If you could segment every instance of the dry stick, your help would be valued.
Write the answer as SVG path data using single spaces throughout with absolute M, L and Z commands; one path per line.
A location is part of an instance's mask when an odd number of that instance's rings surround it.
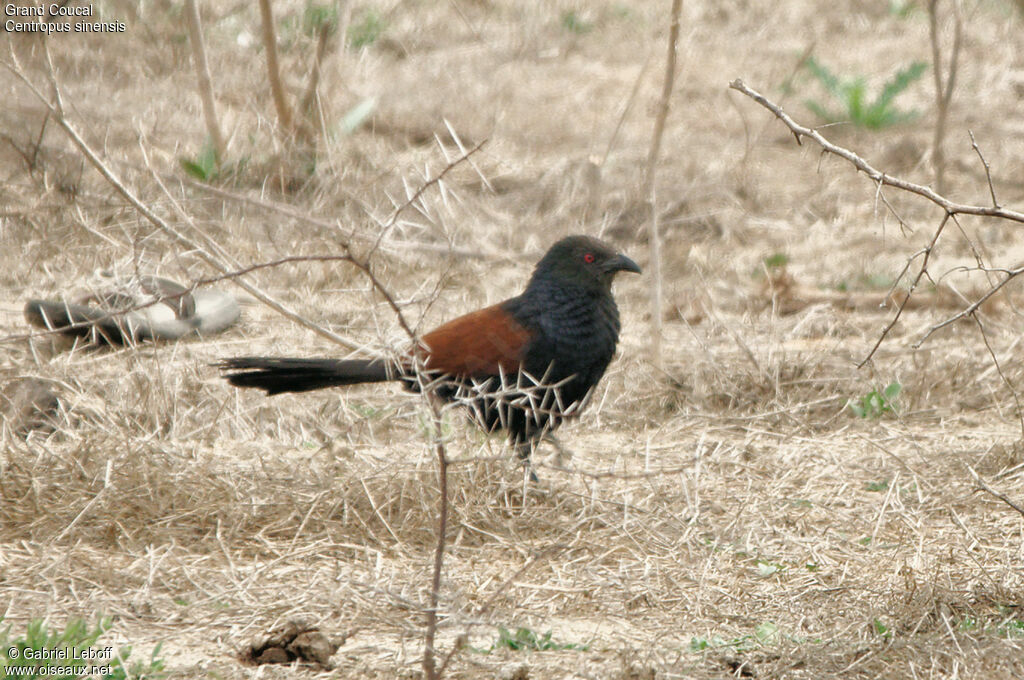
M 971 317 L 977 325 L 986 348 L 999 376 L 1003 382 L 1009 389 L 1014 399 L 1017 414 L 1021 427 L 1022 435 L 1024 435 L 1024 414 L 1018 393 L 1004 372 L 988 339 L 988 336 L 977 312 L 971 314 Z
M 292 116 L 291 111 L 287 102 L 281 80 L 276 38 L 276 30 L 270 0 L 259 0 L 262 28 L 262 37 L 266 54 L 267 66 L 267 74 L 275 106 L 282 129 L 288 134 L 293 133 Z
M 434 557 L 428 607 L 426 611 L 426 629 L 424 639 L 423 669 L 426 680 L 434 680 L 440 676 L 436 666 L 436 655 L 435 644 L 438 620 L 437 615 L 445 549 L 449 509 L 448 494 L 448 472 L 449 462 L 443 440 L 443 422 L 439 406 L 435 394 L 428 393 L 427 400 L 430 404 L 435 448 L 438 464 L 438 483 L 439 487 L 437 540 Z M 442 670 L 447 665 L 449 656 L 442 664 Z
M 472 155 L 479 151 L 489 139 L 485 138 L 469 150 L 464 151 L 460 157 L 448 163 L 440 172 L 418 188 L 410 198 L 396 208 L 389 219 L 383 226 L 370 250 L 370 254 L 377 250 L 386 235 L 396 223 L 399 216 L 417 201 L 431 187 L 441 183 L 444 177 L 457 166 L 463 162 L 469 160 Z
M 998 207 L 998 200 L 997 200 L 991 175 L 991 169 L 989 164 L 982 153 L 981 149 L 977 143 L 972 130 L 968 130 L 968 133 L 971 140 L 973 150 L 975 151 L 984 167 L 987 182 L 993 206 Z
M 604 167 L 616 143 L 622 127 L 634 104 L 636 99 L 645 74 L 652 57 L 648 55 L 638 72 L 629 95 L 624 105 L 615 127 L 610 137 L 600 163 L 600 167 Z
M 988 485 L 972 467 L 968 465 L 967 468 L 974 480 L 982 490 L 992 495 L 1005 503 L 1022 515 L 1024 515 L 1024 509 L 1007 496 Z
M 64 117 L 59 88 L 51 66 L 49 73 L 54 90 L 55 103 L 51 103 L 22 72 L 12 51 L 13 66 L 5 64 L 48 108 L 78 148 L 115 188 L 124 197 L 151 222 L 160 229 L 196 251 L 203 259 L 229 277 L 222 264 L 205 250 L 165 222 L 138 199 L 127 188 L 99 158 Z M 423 390 L 431 406 L 435 433 L 435 449 L 439 464 L 439 502 L 438 535 L 434 561 L 431 590 L 427 614 L 427 628 L 425 636 L 424 670 L 428 679 L 437 678 L 435 663 L 434 644 L 437 626 L 437 611 L 446 539 L 448 512 L 447 473 L 448 461 L 442 437 L 443 432 L 441 414 L 432 391 Z M 373 273 L 368 262 L 363 262 L 350 255 L 340 256 L 360 269 L 393 310 L 401 326 L 415 346 L 417 340 L 416 335 L 394 297 Z M 316 325 L 271 303 L 279 311 L 308 327 L 318 330 Z M 237 278 L 229 278 L 270 305 L 261 292 Z M 336 342 L 351 348 L 356 347 L 336 335 Z M 479 149 L 479 145 L 466 154 L 463 158 Z M 279 263 L 300 258 L 283 258 Z M 418 190 L 411 201 L 423 194 Z M 404 206 L 397 209 L 395 217 L 402 210 Z M 327 259 L 326 255 L 312 259 Z M 331 332 L 327 337 L 334 339 Z M 330 333 L 319 329 L 320 333 Z M 444 172 L 450 170 L 452 163 Z
M 898 322 L 909 301 L 923 277 L 927 274 L 927 269 L 930 258 L 939 238 L 952 214 L 947 212 L 936 229 L 929 243 L 923 250 L 923 255 L 921 265 L 906 294 L 901 301 L 892 319 L 883 329 L 872 348 L 862 361 L 858 364 L 858 368 L 863 367 L 873 356 L 881 344 Z M 912 258 L 916 258 L 916 253 Z
M 218 163 L 224 158 L 225 150 L 225 143 L 222 136 L 217 116 L 209 67 L 203 38 L 199 13 L 196 0 L 186 0 L 185 5 L 186 22 L 193 53 L 193 59 L 197 77 L 199 93 L 202 101 L 207 130 L 217 155 Z
M 943 146 L 946 130 L 946 124 L 957 72 L 961 41 L 962 25 L 959 9 L 954 1 L 954 35 L 947 76 L 944 83 L 941 71 L 941 51 L 939 45 L 938 12 L 937 10 L 938 0 L 930 0 L 928 5 L 930 38 L 933 61 L 937 117 L 934 132 L 932 158 L 935 174 L 935 184 L 939 192 L 945 191 L 945 158 Z
M 651 291 L 650 305 L 651 311 L 651 360 L 658 369 L 663 368 L 662 347 L 662 308 L 663 286 L 661 270 L 661 245 L 655 185 L 656 167 L 675 78 L 678 36 L 680 29 L 680 17 L 682 0 L 672 0 L 670 15 L 670 27 L 666 62 L 663 85 L 648 156 L 644 186 L 644 194 L 650 198 L 651 208 L 651 220 L 649 224 L 650 271 Z

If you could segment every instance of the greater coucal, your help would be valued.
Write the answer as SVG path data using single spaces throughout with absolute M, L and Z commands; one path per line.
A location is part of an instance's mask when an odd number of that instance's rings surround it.
M 504 429 L 520 457 L 527 459 L 541 437 L 558 427 L 563 418 L 579 414 L 613 357 L 620 329 L 618 310 L 610 289 L 618 271 L 642 272 L 635 262 L 598 239 L 580 235 L 564 238 L 553 245 L 539 262 L 523 294 L 455 319 L 422 336 L 420 346 L 397 361 L 374 359 L 324 359 L 239 357 L 222 360 L 219 364 L 232 386 L 261 388 L 269 395 L 364 383 L 400 381 L 413 391 L 428 389 L 449 401 L 457 401 L 469 406 L 473 418 L 488 432 Z

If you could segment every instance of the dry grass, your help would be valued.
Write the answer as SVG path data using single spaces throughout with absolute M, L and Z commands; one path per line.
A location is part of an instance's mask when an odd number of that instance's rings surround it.
M 796 118 L 812 122 L 801 100 L 824 95 L 801 73 L 791 94 L 778 90 L 807 48 L 838 71 L 877 78 L 929 53 L 927 13 L 892 16 L 881 2 L 684 3 L 679 74 L 658 174 L 666 278 L 665 373 L 646 364 L 645 281 L 622 280 L 616 291 L 625 322 L 620 354 L 588 413 L 561 433 L 572 460 L 541 455 L 541 484 L 528 489 L 505 447 L 447 413 L 453 510 L 441 599 L 440 645 L 444 653 L 464 634 L 469 644 L 448 669 L 453 678 L 512 676 L 526 663 L 530 677 L 992 678 L 1024 676 L 1021 556 L 1024 518 L 974 484 L 968 466 L 1009 497 L 1024 501 L 1024 451 L 1014 400 L 973 324 L 958 324 L 912 350 L 925 329 L 955 311 L 948 304 L 909 310 L 868 368 L 856 369 L 892 311 L 816 304 L 789 313 L 764 290 L 763 258 L 786 252 L 787 274 L 804 286 L 873 291 L 925 243 L 939 216 L 932 205 L 890 195 L 914 233 L 904 233 L 876 202 L 874 188 L 839 162 L 801 148 L 763 111 L 726 87 L 735 76 L 777 97 Z M 160 641 L 174 677 L 250 677 L 235 653 L 282 620 L 300 618 L 347 640 L 335 657 L 334 677 L 413 677 L 419 673 L 438 499 L 428 408 L 396 388 L 364 388 L 270 399 L 229 389 L 208 365 L 219 357 L 258 353 L 337 354 L 338 349 L 251 300 L 238 327 L 214 339 L 112 351 L 74 349 L 46 337 L 5 339 L 0 380 L 33 374 L 58 382 L 63 403 L 58 431 L 24 440 L 0 429 L 0 601 L 16 630 L 32 618 L 113 615 L 116 637 L 144 652 Z M 230 161 L 240 165 L 222 184 L 337 221 L 338 228 L 319 227 L 171 182 L 170 192 L 201 230 L 245 264 L 290 254 L 337 252 L 349 234 L 372 237 L 414 190 L 461 152 L 486 138 L 485 148 L 399 216 L 374 261 L 378 274 L 421 328 L 504 297 L 521 287 L 538 252 L 566 232 L 604 233 L 643 263 L 639 194 L 666 31 L 667 3 L 456 3 L 380 5 L 385 35 L 368 49 L 335 52 L 323 62 L 321 103 L 329 126 L 367 96 L 379 99 L 368 127 L 299 153 L 276 131 L 258 49 L 256 8 L 219 9 L 202 18 Z M 6 102 L 0 110 L 0 333 L 21 337 L 23 301 L 65 289 L 100 267 L 147 270 L 187 282 L 214 272 L 138 218 L 50 124 L 37 154 L 30 152 L 42 124 L 41 107 L 3 71 Z M 119 37 L 55 37 L 50 44 L 72 119 L 139 195 L 168 219 L 179 219 L 145 167 L 139 140 L 159 173 L 180 177 L 177 157 L 197 155 L 205 133 L 185 36 L 174 17 L 152 8 Z M 949 113 L 946 183 L 956 199 L 987 203 L 987 184 L 965 130 L 974 130 L 1006 206 L 1024 206 L 1021 23 L 1009 2 L 968 4 L 959 85 Z M 315 322 L 375 352 L 402 346 L 402 332 L 386 305 L 353 267 L 312 263 L 255 272 L 249 279 Z M 898 100 L 924 114 L 915 124 L 869 133 L 835 125 L 826 134 L 888 171 L 928 182 L 932 92 L 923 80 Z M 968 218 L 935 251 L 935 274 L 975 264 L 971 241 L 998 265 L 1018 265 L 1024 252 L 1011 228 Z M 1011 286 L 983 319 L 1007 380 L 1021 386 L 1019 288 Z M 277 2 L 285 87 L 300 93 L 316 38 L 288 28 L 303 4 Z M 490 652 L 498 627 L 525 627 L 587 651 Z M 843 404 L 895 379 L 903 385 L 898 417 L 857 420 Z M 649 50 L 655 54 L 606 163 L 598 166 Z M 7 35 L 36 82 L 45 82 L 38 42 Z M 942 281 L 967 294 L 983 289 L 984 277 L 953 272 Z M 260 677 L 293 677 L 298 670 L 264 667 Z M 443 254 L 448 243 L 483 257 Z M 566 28 L 570 10 L 584 30 Z M 350 26 L 369 5 L 355 5 Z

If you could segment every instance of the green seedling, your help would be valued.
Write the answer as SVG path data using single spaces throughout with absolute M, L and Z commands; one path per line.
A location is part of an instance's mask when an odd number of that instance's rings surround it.
M 89 626 L 84 619 L 70 619 L 63 629 L 49 629 L 41 618 L 29 621 L 24 636 L 11 636 L 11 626 L 0 630 L 0 677 L 37 679 L 78 680 L 84 677 L 97 677 L 106 680 L 154 680 L 165 676 L 163 662 L 158 656 L 161 645 L 156 645 L 148 661 L 135 662 L 128 668 L 124 667 L 131 654 L 131 648 L 127 646 L 116 648 L 98 641 L 112 626 L 111 618 L 98 617 L 95 626 Z M 98 669 L 95 673 L 89 669 Z
M 586 651 L 590 645 L 574 643 L 558 643 L 553 640 L 551 630 L 541 635 L 528 628 L 520 627 L 512 631 L 500 626 L 498 626 L 498 639 L 488 648 L 483 649 L 477 648 L 472 648 L 476 653 L 488 654 L 496 650 L 527 651 L 535 652 L 569 650 Z
M 207 141 L 194 159 L 190 159 L 185 157 L 179 157 L 179 162 L 184 171 L 194 178 L 204 182 L 211 182 L 219 176 L 220 164 L 216 150 L 211 142 Z
M 876 419 L 887 413 L 896 413 L 896 400 L 901 392 L 903 385 L 894 381 L 880 391 L 876 389 L 857 399 L 848 400 L 847 405 L 856 416 L 865 419 Z
M 842 79 L 812 57 L 808 57 L 804 65 L 842 107 L 840 111 L 830 110 L 816 100 L 805 100 L 805 106 L 827 123 L 848 122 L 867 129 L 878 129 L 912 120 L 918 116 L 918 111 L 903 111 L 896 108 L 895 99 L 924 74 L 929 64 L 918 60 L 900 70 L 887 81 L 878 95 L 869 104 L 867 79 L 863 76 Z

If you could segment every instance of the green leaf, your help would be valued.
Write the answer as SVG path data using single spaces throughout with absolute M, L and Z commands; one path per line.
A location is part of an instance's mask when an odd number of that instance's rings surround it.
M 190 175 L 202 181 L 206 182 L 212 180 L 217 174 L 219 163 L 217 152 L 211 141 L 207 140 L 194 160 L 183 157 L 179 157 L 179 162 L 184 170 Z
M 884 390 L 884 395 L 886 399 L 891 402 L 896 399 L 899 395 L 902 389 L 902 385 L 897 382 L 891 382 Z
M 702 638 L 692 637 L 690 643 L 689 647 L 690 651 L 695 653 L 703 651 L 709 648 L 710 644 L 706 638 Z
M 847 120 L 858 126 L 870 129 L 876 129 L 913 119 L 918 115 L 916 111 L 899 111 L 893 107 L 895 98 L 921 76 L 928 66 L 925 62 L 917 61 L 900 70 L 887 81 L 878 96 L 868 105 L 868 80 L 863 76 L 846 79 L 841 78 L 811 57 L 804 62 L 805 67 L 845 109 L 843 114 L 834 114 L 815 101 L 805 101 L 806 106 L 823 120 L 830 122 Z
M 872 627 L 875 634 L 884 638 L 892 638 L 892 631 L 883 622 L 876 618 L 872 622 Z
M 886 110 L 895 98 L 923 75 L 929 65 L 923 61 L 915 61 L 907 67 L 899 71 L 885 83 L 882 91 L 872 105 L 873 109 Z
M 778 627 L 775 623 L 766 621 L 762 623 L 755 628 L 754 634 L 758 642 L 764 645 L 773 645 L 778 643 L 780 639 L 780 632 Z
M 864 102 L 866 91 L 866 84 L 865 79 L 861 77 L 856 79 L 845 86 L 845 101 L 849 118 L 853 122 L 861 121 L 864 117 Z
M 583 18 L 574 10 L 569 10 L 562 13 L 561 18 L 561 23 L 563 30 L 580 35 L 590 32 L 593 28 L 593 24 Z
M 207 181 L 208 177 L 202 166 L 197 163 L 182 157 L 183 158 L 179 158 L 179 163 L 186 173 L 197 179 L 203 181 Z

